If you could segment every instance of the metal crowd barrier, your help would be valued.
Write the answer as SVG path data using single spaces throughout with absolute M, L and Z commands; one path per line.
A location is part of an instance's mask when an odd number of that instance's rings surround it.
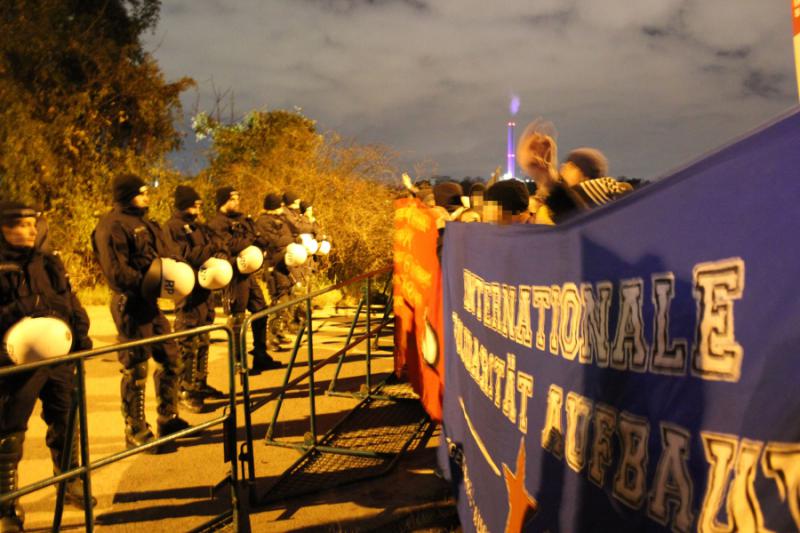
M 246 441 L 240 447 L 239 459 L 242 470 L 241 476 L 248 488 L 250 502 L 254 505 L 260 504 L 256 490 L 256 478 L 253 445 L 252 413 L 273 399 L 277 401 L 271 422 L 265 438 L 267 444 L 301 449 L 304 453 L 296 464 L 302 461 L 303 457 L 313 452 L 325 452 L 343 454 L 362 455 L 371 453 L 344 448 L 324 446 L 320 443 L 343 422 L 338 423 L 322 437 L 318 436 L 316 418 L 315 372 L 322 367 L 338 359 L 336 374 L 330 389 L 330 393 L 335 393 L 334 387 L 344 358 L 349 350 L 366 341 L 365 364 L 366 383 L 358 396 L 363 398 L 362 403 L 372 397 L 377 386 L 373 386 L 371 379 L 371 342 L 390 321 L 392 298 L 387 295 L 381 320 L 373 328 L 371 302 L 372 282 L 375 278 L 389 274 L 393 271 L 390 266 L 375 270 L 244 317 L 240 314 L 233 327 L 237 333 L 237 347 L 242 361 L 246 361 L 247 347 L 247 333 L 252 321 L 267 317 L 299 304 L 305 304 L 305 322 L 295 339 L 283 382 L 279 390 L 256 403 L 251 403 L 249 379 L 245 371 L 242 375 L 242 389 L 244 402 L 245 436 Z M 366 282 L 365 290 L 351 324 L 344 346 L 325 358 L 315 362 L 314 357 L 312 310 L 312 300 L 324 294 L 361 282 Z M 308 378 L 309 402 L 309 430 L 305 435 L 303 444 L 298 445 L 282 443 L 273 439 L 273 432 L 286 392 Z M 308 370 L 293 378 L 290 376 L 304 337 L 306 341 Z M 366 308 L 366 331 L 353 340 L 360 313 Z M 391 276 L 383 288 L 384 296 L 391 287 Z
M 59 531 L 63 512 L 65 482 L 80 476 L 84 485 L 85 529 L 91 533 L 94 529 L 94 513 L 91 503 L 92 495 L 91 472 L 97 469 L 134 455 L 205 430 L 219 424 L 224 424 L 224 462 L 231 462 L 229 473 L 217 486 L 228 483 L 230 487 L 231 509 L 219 517 L 231 522 L 235 531 L 249 531 L 249 517 L 239 497 L 239 483 L 234 454 L 236 449 L 236 398 L 235 375 L 238 363 L 235 359 L 234 331 L 230 325 L 213 325 L 127 342 L 75 353 L 65 356 L 23 365 L 0 368 L 0 378 L 59 364 L 72 363 L 76 364 L 76 392 L 73 396 L 73 410 L 68 425 L 64 456 L 65 462 L 69 462 L 70 448 L 74 440 L 75 415 L 79 416 L 80 464 L 69 470 L 62 464 L 62 473 L 21 488 L 11 493 L 0 494 L 0 503 L 20 497 L 59 483 L 52 530 Z M 87 420 L 87 405 L 84 361 L 108 353 L 145 346 L 173 339 L 207 333 L 222 331 L 227 335 L 229 360 L 229 403 L 222 415 L 162 438 L 91 462 L 89 451 L 89 430 Z

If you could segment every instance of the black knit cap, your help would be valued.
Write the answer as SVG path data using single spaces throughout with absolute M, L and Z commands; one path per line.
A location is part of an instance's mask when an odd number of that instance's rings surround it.
M 138 176 L 134 174 L 120 174 L 115 177 L 112 184 L 113 190 L 113 198 L 115 202 L 126 204 L 130 202 L 134 198 L 143 192 L 143 187 L 146 187 L 146 183 Z
M 193 187 L 182 185 L 178 185 L 174 192 L 174 204 L 177 209 L 182 211 L 194 206 L 196 202 L 200 200 L 200 197 Z
M 604 154 L 598 150 L 593 148 L 579 148 L 570 152 L 564 162 L 570 162 L 577 166 L 587 179 L 595 179 L 608 175 L 608 161 Z
M 270 193 L 265 196 L 263 203 L 264 210 L 274 210 L 280 208 L 282 200 L 278 194 Z
M 284 192 L 283 197 L 282 197 L 284 205 L 289 206 L 295 202 L 298 198 L 298 197 L 295 193 L 287 191 L 288 192 Z
M 22 218 L 32 217 L 36 217 L 37 213 L 34 209 L 27 205 L 17 201 L 2 201 L 0 204 L 0 225 L 9 226 L 14 224 L 18 220 Z
M 522 181 L 515 179 L 500 180 L 494 184 L 488 189 L 484 195 L 484 200 L 496 202 L 501 206 L 503 210 L 515 214 L 522 213 L 528 209 L 529 195 L 527 188 Z
M 238 194 L 235 188 L 230 186 L 223 186 L 225 187 L 218 188 L 216 192 L 216 205 L 218 209 L 230 200 L 233 194 Z
M 477 194 L 483 195 L 486 191 L 486 187 L 484 183 L 480 182 L 475 182 L 470 185 L 469 192 L 469 197 Z
M 463 196 L 463 191 L 460 184 L 453 182 L 444 182 L 434 186 L 433 191 L 434 199 L 437 206 L 448 208 L 461 205 L 461 196 Z

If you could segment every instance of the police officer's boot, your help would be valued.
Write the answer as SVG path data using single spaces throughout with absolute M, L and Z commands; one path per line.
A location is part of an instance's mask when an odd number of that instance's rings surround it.
M 80 509 L 85 509 L 84 492 L 84 484 L 81 477 L 76 477 L 65 482 L 66 484 L 64 498 L 64 502 Z M 73 435 L 72 444 L 70 451 L 70 460 L 67 466 L 67 470 L 71 470 L 79 465 L 79 449 L 78 428 L 76 427 Z M 63 463 L 63 456 L 64 450 L 58 450 L 52 449 L 51 453 L 53 461 L 55 475 L 62 473 L 61 466 Z M 93 496 L 90 503 L 93 508 L 96 505 L 97 501 Z
M 136 364 L 133 368 L 123 369 L 123 376 L 121 384 L 122 412 L 125 422 L 125 433 L 126 447 L 130 449 L 151 442 L 156 438 L 145 418 L 145 389 L 147 374 L 147 361 Z M 158 453 L 158 449 L 152 448 L 147 453 Z
M 158 434 L 160 438 L 177 432 L 190 427 L 189 423 L 178 415 L 178 402 L 179 394 L 178 385 L 180 370 L 179 362 L 174 366 L 170 363 L 163 365 L 156 370 L 154 374 L 154 380 L 156 385 L 158 401 L 157 411 L 159 415 L 157 420 Z
M 24 439 L 24 432 L 15 432 L 17 433 L 0 434 L 0 493 L 9 493 L 18 489 L 18 466 L 22 456 L 22 447 Z M 0 533 L 15 533 L 23 530 L 24 512 L 21 506 L 15 499 L 0 504 Z
M 204 407 L 203 397 L 196 388 L 197 375 L 198 341 L 197 335 L 182 340 L 179 344 L 183 366 L 180 382 L 179 402 L 181 406 L 191 412 L 200 413 L 203 411 Z
M 197 372 L 195 376 L 197 389 L 204 398 L 225 398 L 226 396 L 223 392 L 211 386 L 207 383 L 208 369 L 208 345 L 202 345 L 202 342 L 197 353 Z

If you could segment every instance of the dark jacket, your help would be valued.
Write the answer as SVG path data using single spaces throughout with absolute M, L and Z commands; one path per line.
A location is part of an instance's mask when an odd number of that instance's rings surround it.
M 230 261 L 229 254 L 224 240 L 207 225 L 202 223 L 180 211 L 176 211 L 166 224 L 166 232 L 174 249 L 178 251 L 182 259 L 197 271 L 212 256 L 222 257 Z M 197 282 L 190 295 L 182 304 L 184 308 L 192 308 L 207 301 L 211 293 Z
M 286 247 L 296 240 L 289 225 L 285 217 L 279 214 L 273 214 L 262 211 L 257 218 L 255 222 L 258 231 L 267 242 L 266 253 L 266 262 L 269 267 L 274 267 L 283 261 L 285 253 Z
M 295 237 L 301 234 L 307 233 L 311 234 L 315 233 L 315 228 L 313 223 L 306 217 L 298 211 L 290 208 L 284 208 L 282 216 L 291 229 L 292 233 Z
M 89 317 L 72 290 L 65 268 L 58 256 L 33 249 L 18 249 L 10 246 L 0 237 L 0 339 L 19 320 L 27 316 L 53 316 L 64 320 L 70 327 L 73 333 L 72 351 L 84 350 L 92 348 L 92 342 L 88 334 L 89 328 Z M 0 354 L 0 366 L 10 363 L 5 354 Z
M 172 242 L 173 248 L 177 250 L 184 261 L 191 265 L 195 270 L 199 269 L 211 256 L 218 256 L 230 259 L 227 247 L 222 239 L 207 225 L 187 216 L 182 211 L 175 211 L 166 224 L 167 235 Z
M 96 257 L 111 289 L 118 293 L 139 297 L 142 279 L 153 260 L 159 257 L 179 258 L 178 252 L 174 249 L 158 223 L 151 219 L 146 218 L 146 210 L 116 204 L 114 208 L 100 219 L 92 235 L 92 241 Z
M 208 222 L 208 226 L 219 236 L 223 239 L 232 257 L 237 256 L 240 252 L 249 246 L 255 245 L 263 249 L 266 248 L 267 243 L 259 233 L 251 216 L 238 213 L 227 213 L 217 212 L 215 216 Z

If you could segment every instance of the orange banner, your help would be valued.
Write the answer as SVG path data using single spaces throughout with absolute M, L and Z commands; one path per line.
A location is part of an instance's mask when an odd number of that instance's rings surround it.
M 394 234 L 394 275 L 393 280 L 395 323 L 395 372 L 400 377 L 404 371 L 430 417 L 437 422 L 442 419 L 442 402 L 444 385 L 442 301 L 441 296 L 441 271 L 437 252 L 438 234 L 435 214 L 418 199 L 408 198 L 395 201 Z
M 798 98 L 800 98 L 800 0 L 792 0 L 793 33 L 794 37 L 793 39 L 796 65 L 796 76 L 798 88 Z

